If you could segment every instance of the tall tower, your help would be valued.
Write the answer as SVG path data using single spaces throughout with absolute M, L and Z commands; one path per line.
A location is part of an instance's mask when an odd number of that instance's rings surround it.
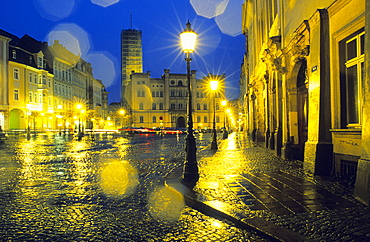
M 135 30 L 131 28 L 122 30 L 121 35 L 121 94 L 121 103 L 127 103 L 125 98 L 126 94 L 126 88 L 130 80 L 130 76 L 133 71 L 137 73 L 143 73 L 142 48 L 142 30 Z

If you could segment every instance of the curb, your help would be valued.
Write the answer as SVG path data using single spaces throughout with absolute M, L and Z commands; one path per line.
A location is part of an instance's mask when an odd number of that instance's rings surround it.
M 295 232 L 274 224 L 259 217 L 251 218 L 247 218 L 244 211 L 241 211 L 234 208 L 229 204 L 216 200 L 208 200 L 201 194 L 187 187 L 180 183 L 179 179 L 182 173 L 182 169 L 177 169 L 173 173 L 166 177 L 164 185 L 182 194 L 186 205 L 206 215 L 219 219 L 226 219 L 234 224 L 239 228 L 256 232 L 261 237 L 274 241 L 290 241 L 294 242 L 307 240 L 306 238 Z

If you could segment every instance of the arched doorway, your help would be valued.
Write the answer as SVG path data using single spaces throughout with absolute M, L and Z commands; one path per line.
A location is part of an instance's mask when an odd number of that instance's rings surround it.
M 185 120 L 185 118 L 181 116 L 177 118 L 176 127 L 181 128 L 185 128 L 185 123 L 186 125 Z
M 307 68 L 307 64 L 306 60 L 301 60 L 302 63 L 299 70 L 297 78 L 297 101 L 298 123 L 298 157 L 299 161 L 304 159 L 304 145 L 308 138 L 308 85 Z
M 9 122 L 10 120 L 9 129 L 11 130 L 24 129 L 24 114 L 22 110 L 18 109 L 14 109 L 10 111 L 9 116 Z

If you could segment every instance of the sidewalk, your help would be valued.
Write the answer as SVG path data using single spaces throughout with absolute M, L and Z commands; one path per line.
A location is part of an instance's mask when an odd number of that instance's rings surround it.
M 261 147 L 257 147 L 254 143 L 237 133 L 229 134 L 229 139 L 219 141 L 219 150 L 211 157 L 198 160 L 200 179 L 194 189 L 190 190 L 183 186 L 178 181 L 182 171 L 178 170 L 165 180 L 167 185 L 183 194 L 187 205 L 196 209 L 210 216 L 229 220 L 237 226 L 247 229 L 252 229 L 268 240 L 289 241 L 363 241 L 370 240 L 370 217 L 369 208 L 356 201 L 352 196 L 353 190 L 332 179 L 318 176 L 308 176 L 303 172 L 302 161 L 287 161 L 273 155 L 271 151 Z

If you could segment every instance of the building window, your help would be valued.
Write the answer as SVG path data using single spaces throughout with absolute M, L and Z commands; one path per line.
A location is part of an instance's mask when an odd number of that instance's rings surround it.
M 203 110 L 207 110 L 207 104 L 205 102 L 203 105 Z
M 152 110 L 156 110 L 157 108 L 155 107 L 157 107 L 156 103 L 153 103 L 152 106 Z
M 178 86 L 183 86 L 183 82 L 181 80 L 179 81 L 178 82 Z
M 179 103 L 179 109 L 182 110 L 183 108 L 183 104 L 181 103 Z
M 170 97 L 175 97 L 175 91 L 171 91 L 170 93 Z
M 156 123 L 156 116 L 153 116 L 153 123 Z
M 207 116 L 204 116 L 204 123 L 207 123 L 208 121 Z
M 15 101 L 19 101 L 19 90 L 18 89 L 14 89 L 14 99 Z
M 175 109 L 176 107 L 175 103 L 171 103 L 170 106 L 171 109 Z
M 140 119 L 140 123 L 144 123 L 144 117 L 142 116 L 140 116 L 139 121 Z
M 144 105 L 141 101 L 139 104 L 139 110 L 144 110 Z
M 160 103 L 159 104 L 159 110 L 164 110 L 164 106 L 162 102 Z
M 219 123 L 220 121 L 220 120 L 219 116 L 216 116 L 216 123 Z
M 29 102 L 32 103 L 33 93 L 31 92 L 29 92 Z
M 163 97 L 163 91 L 160 91 L 160 97 Z
M 197 116 L 197 123 L 200 123 L 201 121 L 201 117 L 199 116 Z
M 155 91 L 152 91 L 152 97 L 155 97 Z
M 13 73 L 14 80 L 19 80 L 19 69 L 18 68 L 14 68 L 14 75 Z
M 32 83 L 32 73 L 29 73 L 29 82 Z
M 199 103 L 197 103 L 197 110 L 201 110 L 201 104 Z
M 364 94 L 364 89 L 363 85 L 364 81 L 364 40 L 365 34 L 363 28 L 345 39 L 339 42 L 340 59 L 341 67 L 340 73 L 341 79 L 341 118 L 342 128 L 359 126 L 361 124 L 362 112 L 362 101 Z
M 12 58 L 15 59 L 16 59 L 16 51 L 14 49 L 12 52 Z

